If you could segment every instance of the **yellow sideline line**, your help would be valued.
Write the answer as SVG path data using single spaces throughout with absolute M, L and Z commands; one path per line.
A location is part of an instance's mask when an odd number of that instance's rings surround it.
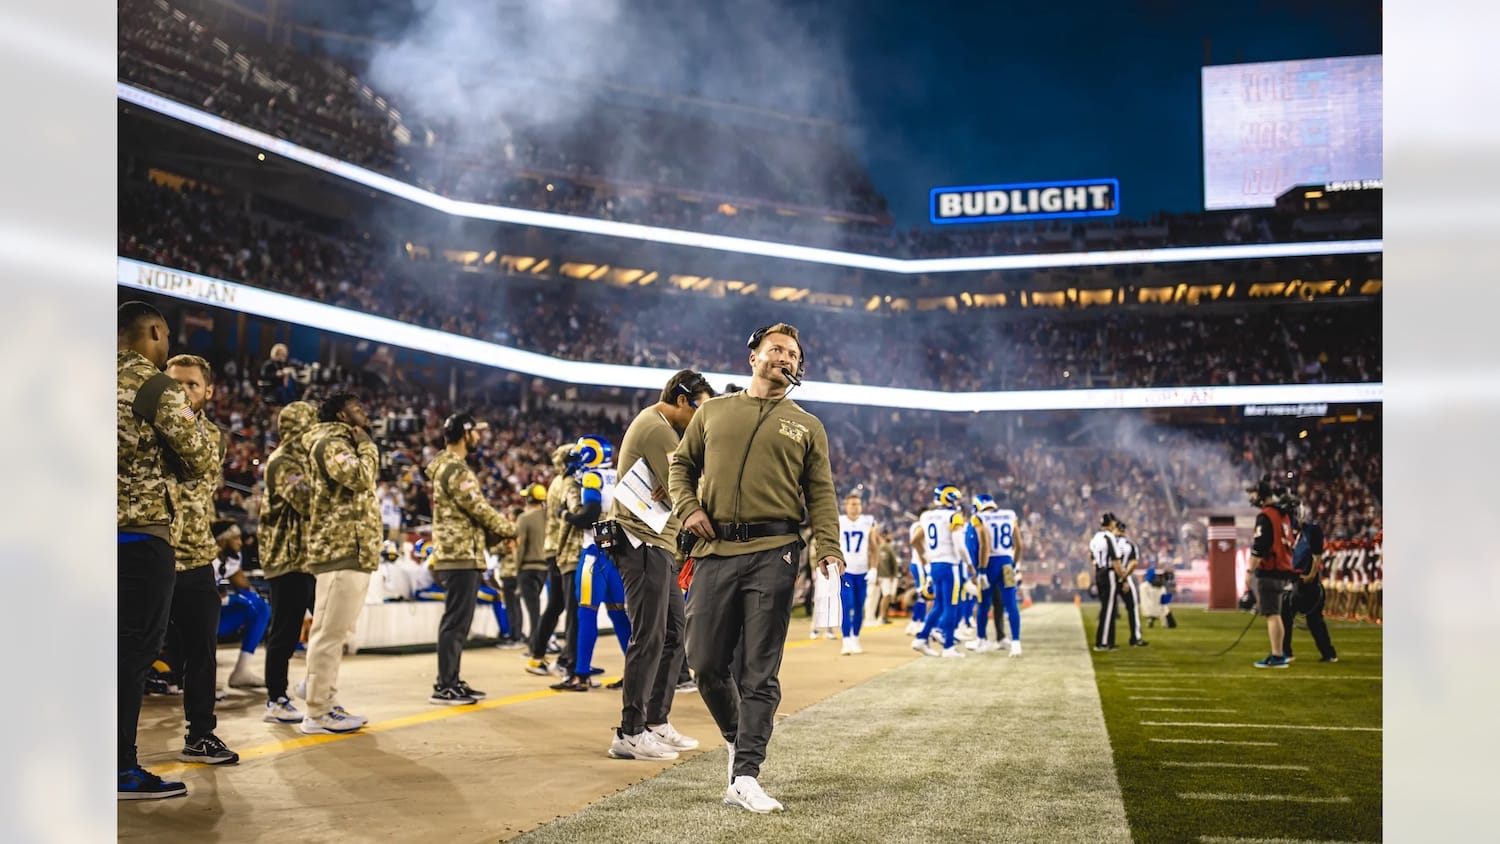
M 304 748 L 355 738 L 363 735 L 393 730 L 486 710 L 515 705 L 545 698 L 574 694 L 547 688 L 491 700 L 483 700 L 475 704 L 436 709 L 372 723 L 359 730 L 340 734 L 305 735 L 249 748 L 239 752 L 241 762 Z M 160 776 L 195 769 L 210 767 L 207 763 L 172 762 L 166 764 L 152 765 L 153 772 Z M 824 640 L 801 639 L 787 644 L 786 649 L 813 644 Z M 616 681 L 621 678 L 600 676 L 601 685 Z

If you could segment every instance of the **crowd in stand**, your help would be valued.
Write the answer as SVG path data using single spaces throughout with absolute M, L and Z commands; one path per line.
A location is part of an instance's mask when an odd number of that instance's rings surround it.
M 737 123 L 667 110 L 631 108 L 600 95 L 566 128 L 527 129 L 524 115 L 478 115 L 460 132 L 440 121 L 423 121 L 418 103 L 393 104 L 334 59 L 264 42 L 264 35 L 220 25 L 216 30 L 162 0 L 124 0 L 120 6 L 119 75 L 130 83 L 306 147 L 454 198 L 638 223 L 799 242 L 904 257 L 1031 253 L 1379 236 L 1379 215 L 1348 219 L 1335 226 L 1304 227 L 1267 211 L 1156 215 L 1147 220 L 1043 221 L 957 229 L 893 228 L 883 200 L 849 147 L 833 132 L 796 124 Z
M 833 472 L 841 494 L 859 489 L 867 509 L 898 537 L 925 506 L 937 481 L 955 484 L 971 495 L 986 491 L 1021 517 L 1026 570 L 1033 583 L 1047 585 L 1055 572 L 1066 584 L 1086 564 L 1084 545 L 1101 512 L 1129 513 L 1133 539 L 1145 560 L 1178 567 L 1201 555 L 1203 535 L 1193 524 L 1207 508 L 1244 507 L 1243 482 L 1265 471 L 1291 474 L 1313 517 L 1333 539 L 1371 540 L 1381 531 L 1379 423 L 1314 426 L 1303 439 L 1280 429 L 1213 425 L 1178 427 L 1145 424 L 1127 415 L 1090 423 L 1084 415 L 1064 414 L 1010 430 L 992 417 L 962 427 L 939 415 L 846 407 L 819 407 L 829 432 Z M 471 461 L 489 499 L 504 512 L 521 507 L 526 486 L 551 480 L 551 449 L 584 434 L 598 434 L 618 443 L 626 416 L 563 410 L 542 403 L 524 412 L 515 406 L 477 407 L 475 415 L 492 422 L 491 431 Z M 403 505 L 402 530 L 422 532 L 431 520 L 429 485 L 422 471 L 441 445 L 441 422 L 454 408 L 438 395 L 407 384 L 397 393 L 370 396 L 367 402 L 382 453 L 382 480 Z M 257 516 L 262 495 L 258 474 L 275 443 L 273 405 L 268 405 L 247 361 L 221 362 L 221 381 L 208 414 L 233 434 L 219 504 L 221 516 L 238 520 L 248 537 L 246 562 L 252 565 Z M 308 393 L 313 397 L 334 387 L 324 384 Z
M 205 190 L 182 190 L 126 180 L 120 185 L 118 253 L 161 265 L 263 287 L 465 336 L 475 337 L 569 359 L 678 368 L 686 360 L 713 371 L 736 371 L 742 359 L 741 326 L 774 322 L 784 307 L 765 300 L 715 298 L 676 290 L 624 289 L 580 282 L 557 286 L 534 278 L 475 277 L 443 262 L 415 260 L 393 244 L 329 237 L 247 212 Z M 979 309 L 918 314 L 800 309 L 796 320 L 810 336 L 813 378 L 841 383 L 962 390 L 1345 382 L 1380 380 L 1378 302 L 1328 308 L 1290 308 L 1249 313 L 1203 312 L 1166 316 L 1154 309 L 1096 309 L 1067 318 L 1030 319 Z M 694 331 L 666 333 L 653 328 L 690 320 Z

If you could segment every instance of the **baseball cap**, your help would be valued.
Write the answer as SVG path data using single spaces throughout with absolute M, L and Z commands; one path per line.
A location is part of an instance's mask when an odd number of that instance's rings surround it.
M 464 412 L 451 415 L 443 422 L 444 437 L 450 441 L 456 441 L 465 433 L 475 430 L 484 430 L 489 427 L 488 423 L 481 420 L 477 420 L 472 413 Z
M 547 488 L 540 483 L 533 483 L 525 491 L 525 496 L 529 501 L 538 502 L 545 502 L 547 495 Z

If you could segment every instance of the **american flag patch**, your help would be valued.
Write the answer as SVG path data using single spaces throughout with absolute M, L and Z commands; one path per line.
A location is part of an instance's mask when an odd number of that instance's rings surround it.
M 191 422 L 195 420 L 195 414 L 190 406 L 184 406 L 179 412 L 180 414 L 186 421 Z

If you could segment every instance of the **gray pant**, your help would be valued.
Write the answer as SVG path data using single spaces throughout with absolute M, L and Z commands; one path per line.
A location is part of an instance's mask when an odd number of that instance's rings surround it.
M 630 619 L 632 635 L 625 656 L 622 691 L 621 732 L 627 735 L 639 734 L 648 725 L 668 722 L 683 654 L 684 600 L 675 575 L 672 555 L 664 549 L 643 544 L 639 549 L 626 547 L 616 550 L 612 557 L 625 585 L 627 615 Z
M 697 560 L 686 608 L 686 649 L 689 663 L 696 674 L 699 692 L 726 740 L 736 745 L 734 776 L 759 776 L 781 694 L 778 677 L 792 608 L 792 597 L 799 559 L 793 536 L 786 546 L 732 557 L 706 557 Z M 743 640 L 743 671 L 737 684 L 732 671 L 736 646 Z M 782 558 L 790 550 L 791 563 Z
M 463 647 L 471 628 L 475 611 L 480 573 L 477 569 L 438 571 L 434 573 L 435 580 L 445 589 L 444 610 L 439 629 L 437 646 L 438 664 L 437 686 L 444 687 L 455 685 L 460 678 L 460 666 Z

